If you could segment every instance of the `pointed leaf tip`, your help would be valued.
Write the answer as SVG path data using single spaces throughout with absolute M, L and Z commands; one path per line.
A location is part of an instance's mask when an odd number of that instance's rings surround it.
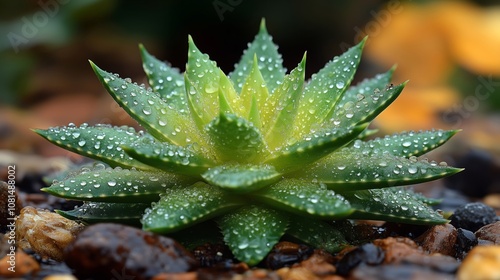
M 262 18 L 260 24 L 259 32 L 260 30 L 260 32 L 264 32 L 267 33 L 266 21 L 265 18 Z

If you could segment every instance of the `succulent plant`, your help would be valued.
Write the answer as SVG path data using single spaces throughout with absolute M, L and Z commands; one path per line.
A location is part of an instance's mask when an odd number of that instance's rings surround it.
M 238 259 L 254 265 L 261 261 L 281 238 L 290 238 L 334 252 L 346 245 L 345 239 L 332 221 L 342 219 L 372 219 L 415 224 L 440 224 L 448 221 L 429 206 L 433 201 L 400 186 L 429 181 L 456 173 L 461 170 L 418 157 L 444 143 L 458 131 L 434 130 L 402 133 L 364 141 L 373 132 L 367 125 L 397 97 L 407 83 L 393 86 L 390 82 L 394 68 L 349 88 L 359 62 L 366 39 L 331 61 L 305 82 L 306 55 L 288 75 L 283 67 L 280 55 L 262 20 L 259 32 L 229 76 L 195 46 L 189 36 L 188 60 L 184 74 L 152 56 L 140 45 L 144 67 L 151 89 L 102 70 L 91 62 L 91 66 L 109 93 L 145 130 L 137 132 L 134 128 L 81 124 L 35 131 L 56 145 L 102 162 L 90 168 L 83 168 L 43 190 L 58 197 L 84 201 L 83 205 L 70 211 L 58 211 L 64 216 L 90 223 L 109 221 L 136 224 L 140 221 L 144 230 L 186 238 L 192 235 L 202 240 L 219 227 L 224 241 Z

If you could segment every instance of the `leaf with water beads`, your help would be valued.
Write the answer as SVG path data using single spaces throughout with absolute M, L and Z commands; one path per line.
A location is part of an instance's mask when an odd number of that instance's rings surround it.
M 294 174 L 295 176 L 324 183 L 331 189 L 338 191 L 348 191 L 389 187 L 393 186 L 414 184 L 433 180 L 449 176 L 461 171 L 462 169 L 450 167 L 433 162 L 429 162 L 412 158 L 397 157 L 387 153 L 375 154 L 365 153 L 355 148 L 344 148 L 333 153 L 327 157 L 313 164 L 312 166 Z
M 337 104 L 329 121 L 330 125 L 350 126 L 365 123 L 369 123 L 398 97 L 406 84 L 406 82 L 397 86 L 390 85 L 382 87 L 380 90 L 376 89 L 371 93 L 366 93 L 364 94 L 358 93 L 354 96 L 354 91 L 347 91 L 343 99 Z
M 300 103 L 299 110 L 297 116 L 297 125 L 295 128 L 294 134 L 298 137 L 309 134 L 314 125 L 323 123 L 330 116 L 335 105 L 349 86 L 353 78 L 361 58 L 361 54 L 366 40 L 366 37 L 357 45 L 351 48 L 340 56 L 327 63 L 318 73 L 312 75 L 311 79 L 305 87 Z
M 389 153 L 395 156 L 414 157 L 422 155 L 442 145 L 458 132 L 458 130 L 451 130 L 447 131 L 439 130 L 428 130 L 430 131 L 406 132 L 386 136 L 382 138 L 377 138 L 366 142 L 360 141 L 355 141 L 353 147 L 364 152 L 362 153 L 374 154 Z
M 340 128 L 318 132 L 306 137 L 302 140 L 282 149 L 283 150 L 277 152 L 270 158 L 265 161 L 266 164 L 272 165 L 280 172 L 284 173 L 299 169 L 303 169 L 303 167 L 326 156 L 352 140 L 357 135 L 366 128 L 366 124 L 352 128 Z
M 258 65 L 257 57 L 255 55 L 253 64 L 249 74 L 242 88 L 240 96 L 242 101 L 243 107 L 248 110 L 247 117 L 249 121 L 253 123 L 256 128 L 261 129 L 262 125 L 261 120 L 261 113 L 262 115 L 266 114 L 265 109 L 265 105 L 269 97 L 269 92 L 261 73 Z
M 153 203 L 151 208 L 147 210 L 142 219 L 143 229 L 154 232 L 161 233 L 166 233 L 176 231 L 192 225 L 218 216 L 238 206 L 242 203 L 229 196 L 218 188 L 201 182 L 188 186 L 178 187 L 167 189 L 160 199 L 157 203 Z
M 300 96 L 302 92 L 305 76 L 305 66 L 306 56 L 305 53 L 302 60 L 296 68 L 292 70 L 290 74 L 285 77 L 283 82 L 268 99 L 262 112 L 262 116 L 261 120 L 263 125 L 263 133 L 267 142 L 271 149 L 282 147 L 287 144 L 287 142 L 292 134 L 292 128 L 289 126 L 294 123 L 297 112 Z
M 223 234 L 225 243 L 227 244 L 237 259 L 246 263 L 251 266 L 255 265 L 261 261 L 271 250 L 283 235 L 288 225 L 288 217 L 285 215 L 275 210 L 254 206 L 247 206 L 236 211 L 221 217 L 218 222 Z
M 158 139 L 179 145 L 184 146 L 190 141 L 195 141 L 199 139 L 192 139 L 189 137 L 196 137 L 194 130 L 194 125 L 189 117 L 176 111 L 176 108 L 170 106 L 154 92 L 147 90 L 142 86 L 129 82 L 103 70 L 91 62 L 89 62 L 99 79 L 111 95 L 121 106 L 127 113 L 137 121 L 151 134 Z
M 376 189 L 347 192 L 341 193 L 351 204 L 356 211 L 349 217 L 355 219 L 362 219 L 379 220 L 412 224 L 421 224 L 425 225 L 438 224 L 442 224 L 448 222 L 441 215 L 418 199 L 411 194 L 401 189 L 388 188 L 386 189 Z
M 132 127 L 113 127 L 109 125 L 103 125 L 89 126 L 83 123 L 79 128 L 73 124 L 64 127 L 54 127 L 46 130 L 36 129 L 33 131 L 56 145 L 65 149 L 106 163 L 113 167 L 119 166 L 125 168 L 130 168 L 134 167 L 138 169 L 149 170 L 154 169 L 134 159 L 124 152 L 121 146 L 130 144 L 139 139 L 140 135 Z
M 348 202 L 343 197 L 336 194 L 334 192 L 319 184 L 312 183 L 309 181 L 294 179 L 285 179 L 251 194 L 257 199 L 275 207 L 286 211 L 301 215 L 313 216 L 321 218 L 331 218 L 335 219 L 345 217 L 350 214 L 353 210 Z
M 253 162 L 266 157 L 269 153 L 263 138 L 259 130 L 253 126 L 254 125 L 245 119 L 232 114 L 228 114 L 223 113 L 207 125 L 206 130 L 215 149 L 218 161 L 223 162 L 233 161 L 242 162 Z
M 193 179 L 188 178 L 178 175 L 160 172 L 147 172 L 117 168 L 113 169 L 109 168 L 99 170 L 85 171 L 59 182 L 55 182 L 50 187 L 41 189 L 55 196 L 70 199 L 101 202 L 115 202 L 119 203 L 128 202 L 150 202 L 159 200 L 159 194 L 164 192 L 166 188 L 168 188 L 179 185 L 189 185 L 193 183 Z
M 143 215 L 146 208 L 151 205 L 148 203 L 118 203 L 96 202 L 84 202 L 81 206 L 77 206 L 75 209 L 66 211 L 60 210 L 54 210 L 59 214 L 69 219 L 73 220 L 82 221 L 89 224 L 111 222 L 136 226 L 140 226 L 140 219 Z
M 265 24 L 264 18 L 261 22 L 259 31 L 252 43 L 249 44 L 247 50 L 245 50 L 238 64 L 236 64 L 233 72 L 228 75 L 233 82 L 237 92 L 241 92 L 245 81 L 248 75 L 251 70 L 254 57 L 257 57 L 259 68 L 266 83 L 267 87 L 271 93 L 277 88 L 284 78 L 286 70 L 283 66 L 283 61 L 281 56 L 278 52 L 278 47 L 273 43 L 272 38 L 268 33 Z
M 313 247 L 325 250 L 331 253 L 335 253 L 346 247 L 348 243 L 341 232 L 327 222 L 322 221 L 300 216 L 290 216 L 290 222 L 289 227 L 285 233 Z
M 208 170 L 208 171 L 202 174 L 202 177 L 211 184 L 230 191 L 243 193 L 253 191 L 269 185 L 275 182 L 281 178 L 281 174 L 276 171 L 273 166 L 263 165 L 257 165 L 245 164 L 243 165 L 225 165 L 217 166 Z
M 126 153 L 139 161 L 162 170 L 175 173 L 192 176 L 199 177 L 199 174 L 205 171 L 210 167 L 214 165 L 213 161 L 198 154 L 190 149 L 190 146 L 182 147 L 163 142 L 160 142 L 150 137 L 143 137 L 133 143 L 123 147 Z
M 148 81 L 154 92 L 158 93 L 162 98 L 166 100 L 168 105 L 172 107 L 172 109 L 182 114 L 188 114 L 189 110 L 186 102 L 186 98 L 184 81 L 184 77 L 177 68 L 173 68 L 168 64 L 157 59 L 149 53 L 141 43 L 139 46 L 142 58 L 143 68 L 148 78 Z
M 219 114 L 221 109 L 220 102 L 227 101 L 222 105 L 228 105 L 228 111 L 239 113 L 241 109 L 239 97 L 236 93 L 229 79 L 217 66 L 215 62 L 210 60 L 207 54 L 201 53 L 194 43 L 191 37 L 189 37 L 189 45 L 188 62 L 186 66 L 185 79 L 188 104 L 193 118 L 199 129 L 203 129 L 203 127 Z

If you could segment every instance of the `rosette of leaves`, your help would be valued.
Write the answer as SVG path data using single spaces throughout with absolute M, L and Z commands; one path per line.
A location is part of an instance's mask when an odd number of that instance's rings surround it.
M 144 69 L 149 81 L 150 89 L 100 69 L 91 62 L 92 68 L 109 93 L 145 130 L 105 125 L 71 125 L 35 131 L 56 145 L 104 163 L 95 168 L 85 168 L 43 190 L 58 197 L 85 201 L 83 205 L 71 211 L 59 211 L 63 216 L 91 223 L 109 221 L 134 224 L 140 221 L 144 230 L 185 238 L 194 235 L 200 242 L 216 230 L 238 259 L 254 265 L 261 261 L 281 238 L 290 238 L 333 252 L 342 248 L 347 242 L 332 221 L 340 219 L 372 219 L 417 224 L 440 224 L 448 221 L 428 206 L 433 201 L 399 186 L 429 181 L 456 173 L 461 170 L 418 157 L 444 143 L 457 132 L 436 130 L 403 133 L 363 141 L 373 131 L 367 129 L 371 121 L 400 95 L 406 83 L 395 85 L 389 84 L 394 68 L 350 87 L 360 60 L 365 40 L 329 62 L 306 82 L 305 77 L 306 55 L 287 75 L 276 47 L 263 22 L 257 35 L 231 73 L 227 75 L 189 39 L 188 62 L 184 73 L 157 59 L 140 46 Z

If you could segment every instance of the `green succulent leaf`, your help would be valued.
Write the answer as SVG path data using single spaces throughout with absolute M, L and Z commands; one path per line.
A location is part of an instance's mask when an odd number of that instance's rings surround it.
M 130 144 L 139 139 L 140 135 L 136 132 L 134 128 L 128 127 L 113 127 L 109 125 L 102 125 L 90 126 L 83 124 L 78 127 L 73 124 L 63 127 L 54 127 L 46 130 L 36 129 L 34 131 L 49 141 L 60 147 L 77 153 L 106 163 L 113 167 L 117 167 L 130 168 L 134 167 L 138 169 L 149 170 L 155 169 L 150 166 L 144 164 L 130 157 L 123 151 L 122 146 Z
M 350 217 L 354 219 L 367 219 L 380 220 L 413 224 L 442 224 L 448 221 L 434 210 L 426 205 L 419 199 L 414 197 L 411 192 L 407 192 L 399 188 L 388 188 L 386 189 L 375 189 L 346 192 L 342 193 L 356 210 Z
M 149 53 L 141 43 L 139 46 L 143 64 L 143 68 L 148 78 L 148 81 L 154 92 L 158 93 L 160 97 L 166 100 L 168 105 L 172 107 L 177 112 L 183 114 L 188 114 L 189 110 L 187 104 L 185 91 L 184 78 L 177 68 L 173 68 L 168 64 L 157 59 Z
M 148 203 L 118 203 L 96 202 L 84 202 L 83 205 L 79 206 L 72 210 L 65 211 L 59 210 L 54 210 L 64 217 L 73 220 L 82 221 L 89 224 L 110 222 L 137 226 L 140 225 L 140 220 L 143 215 L 146 208 L 151 205 Z
M 275 210 L 254 206 L 246 206 L 234 212 L 221 217 L 218 222 L 223 234 L 225 243 L 229 246 L 235 257 L 251 266 L 256 265 L 264 258 L 283 235 L 288 225 L 288 217 Z
M 295 136 L 300 137 L 310 133 L 315 124 L 321 124 L 332 115 L 336 104 L 349 86 L 353 78 L 361 58 L 361 54 L 366 40 L 366 38 L 357 45 L 351 48 L 345 53 L 326 64 L 324 68 L 312 76 L 310 81 L 305 87 L 301 101 L 297 118 L 298 124 L 295 128 Z
M 269 185 L 275 182 L 281 178 L 281 174 L 276 171 L 272 166 L 266 165 L 254 165 L 246 164 L 244 165 L 225 165 L 217 166 L 208 170 L 208 171 L 202 174 L 202 177 L 209 183 L 223 189 L 235 192 L 240 192 L 240 193 L 253 191 Z
M 429 181 L 449 176 L 461 171 L 462 169 L 446 166 L 424 160 L 419 160 L 412 158 L 397 157 L 389 154 L 371 154 L 365 153 L 356 148 L 344 148 L 315 163 L 308 168 L 294 174 L 296 177 L 313 180 L 326 184 L 328 188 L 338 191 L 351 191 L 365 189 L 371 189 L 413 184 Z
M 286 144 L 292 134 L 292 130 L 290 126 L 294 122 L 298 107 L 299 99 L 302 92 L 305 76 L 305 66 L 306 56 L 304 55 L 303 59 L 296 68 L 292 70 L 290 74 L 285 77 L 283 82 L 269 98 L 265 108 L 264 108 L 262 121 L 264 129 L 263 129 L 266 141 L 272 150 L 273 149 L 278 148 Z
M 256 56 L 254 56 L 254 61 L 250 72 L 244 84 L 240 95 L 244 108 L 249 108 L 247 115 L 249 121 L 251 121 L 256 128 L 261 129 L 262 127 L 261 118 L 260 114 L 263 114 L 265 109 L 266 103 L 269 97 L 269 93 L 268 89 L 265 85 L 266 83 L 259 69 L 258 61 Z
M 361 125 L 356 127 L 347 129 L 341 128 L 336 128 L 319 132 L 305 137 L 302 141 L 299 141 L 287 147 L 278 152 L 272 157 L 266 160 L 265 163 L 272 165 L 280 172 L 284 173 L 299 169 L 326 156 L 349 142 L 366 128 L 366 125 Z
M 278 52 L 278 47 L 273 43 L 272 38 L 268 33 L 265 24 L 265 20 L 262 20 L 259 31 L 252 43 L 250 43 L 248 49 L 244 52 L 242 57 L 238 64 L 235 66 L 235 70 L 229 75 L 235 86 L 237 92 L 241 92 L 245 81 L 252 67 L 254 57 L 257 57 L 259 68 L 266 83 L 267 87 L 271 93 L 282 83 L 286 71 L 283 66 L 283 61 L 281 56 Z
M 354 147 L 370 155 L 386 153 L 389 153 L 395 156 L 413 157 L 420 156 L 442 145 L 458 132 L 458 130 L 451 130 L 447 131 L 439 130 L 428 130 L 430 131 L 406 132 L 390 135 L 365 142 L 361 141 L 354 141 Z
M 120 78 L 99 68 L 99 67 L 90 61 L 91 66 L 98 77 L 107 90 L 120 106 L 131 116 L 137 121 L 151 134 L 157 138 L 174 144 L 183 146 L 187 144 L 189 139 L 195 135 L 194 130 L 194 125 L 188 117 L 178 112 L 175 107 L 169 105 L 155 93 L 149 90 L 144 87 Z
M 291 236 L 315 248 L 323 249 L 331 253 L 335 253 L 346 247 L 348 243 L 345 239 L 342 233 L 330 224 L 320 220 L 317 220 L 299 216 L 291 216 L 289 220 L 290 222 L 289 228 L 287 229 L 286 234 Z
M 239 97 L 234 89 L 232 84 L 228 77 L 219 69 L 214 61 L 209 60 L 208 55 L 201 53 L 194 43 L 191 37 L 189 37 L 189 45 L 188 62 L 186 66 L 185 80 L 188 103 L 191 113 L 195 122 L 200 130 L 208 123 L 217 116 L 220 112 L 241 114 L 242 107 Z
M 259 130 L 253 126 L 253 124 L 245 119 L 232 114 L 225 114 L 223 113 L 211 122 L 207 127 L 207 131 L 216 151 L 218 160 L 222 162 L 234 161 L 241 162 L 253 162 L 267 156 L 269 153 L 263 138 Z
M 336 107 L 330 122 L 337 123 L 342 126 L 351 126 L 370 122 L 397 98 L 403 89 L 406 83 L 395 86 L 388 86 L 381 90 L 376 90 L 368 97 L 365 95 L 359 93 L 355 96 L 347 96 Z
M 300 215 L 313 216 L 321 218 L 333 218 L 335 219 L 348 216 L 354 211 L 350 206 L 349 202 L 345 200 L 342 196 L 335 194 L 333 190 L 328 190 L 325 186 L 307 181 L 294 179 L 285 179 L 251 194 L 257 199 L 276 208 L 282 209 Z
M 214 164 L 212 160 L 203 157 L 194 152 L 189 147 L 182 147 L 163 142 L 160 142 L 150 137 L 143 137 L 131 144 L 123 147 L 123 148 L 127 154 L 141 162 L 165 171 L 192 176 L 199 177 L 199 174 L 205 171 Z
M 192 184 L 194 179 L 189 179 L 179 175 L 160 172 L 146 172 L 135 170 L 122 169 L 118 167 L 114 169 L 110 168 L 90 171 L 83 171 L 77 175 L 71 177 L 59 182 L 53 183 L 50 187 L 41 189 L 55 196 L 71 199 L 100 202 L 115 202 L 119 203 L 128 202 L 150 202 L 159 200 L 159 194 L 165 192 L 165 189 L 179 185 Z
M 193 185 L 166 189 L 165 193 L 161 195 L 161 199 L 157 203 L 153 203 L 151 208 L 147 210 L 142 220 L 143 229 L 154 232 L 161 233 L 173 232 L 220 215 L 240 205 L 240 202 L 230 197 L 218 188 L 201 182 L 198 182 Z

